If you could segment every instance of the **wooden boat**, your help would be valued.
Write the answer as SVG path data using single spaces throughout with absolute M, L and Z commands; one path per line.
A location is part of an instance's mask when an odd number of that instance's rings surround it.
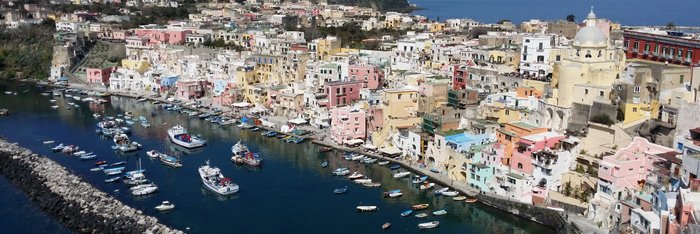
M 98 161 L 100 162 L 96 162 L 94 165 L 98 166 L 102 165 L 106 165 L 108 163 L 105 161 Z
M 417 214 L 413 217 L 420 218 L 424 218 L 428 216 L 426 213 L 419 213 Z
M 357 206 L 356 208 L 358 212 L 371 212 L 379 210 L 377 206 Z
M 454 197 L 453 200 L 456 201 L 462 201 L 467 199 L 467 197 L 465 196 L 456 196 L 458 197 Z
M 441 210 L 440 210 L 432 212 L 433 215 L 435 216 L 439 216 L 447 214 L 447 211 L 443 209 Z
M 413 210 L 406 210 L 405 212 L 404 210 L 401 214 L 402 217 L 405 217 L 411 215 L 413 212 Z
M 466 204 L 467 203 L 475 203 L 479 200 L 476 198 L 468 198 L 464 200 Z
M 415 204 L 417 205 L 413 205 L 412 207 L 414 210 L 418 210 L 427 209 L 429 206 L 429 204 Z
M 388 229 L 391 225 L 391 223 L 387 223 L 389 222 L 385 223 L 382 225 L 382 229 L 384 230 Z
M 422 223 L 418 224 L 418 227 L 421 229 L 430 229 L 435 228 L 439 225 L 439 221 L 434 221 L 430 222 Z
M 419 186 L 420 191 L 421 190 L 425 190 L 430 189 L 434 187 L 435 183 L 425 183 Z

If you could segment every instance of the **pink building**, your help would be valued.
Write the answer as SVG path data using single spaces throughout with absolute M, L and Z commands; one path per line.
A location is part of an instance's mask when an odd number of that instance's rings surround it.
M 184 100 L 191 100 L 202 97 L 204 94 L 204 87 L 206 87 L 205 82 L 201 81 L 197 81 L 191 80 L 193 81 L 177 81 L 176 86 L 177 89 L 176 94 L 176 98 Z
M 87 68 L 86 71 L 86 79 L 88 83 L 108 84 L 111 73 L 116 70 L 116 67 L 107 67 L 105 68 Z
M 532 160 L 541 157 L 556 157 L 556 154 L 546 154 L 545 151 L 551 149 L 563 139 L 567 137 L 550 131 L 541 133 L 525 136 L 520 139 L 520 141 L 516 142 L 516 149 L 513 153 L 510 165 L 511 169 L 532 176 L 534 167 Z M 557 160 L 554 158 L 549 158 L 546 160 Z
M 359 139 L 364 140 L 366 135 L 366 113 L 362 110 L 349 107 L 340 107 L 331 109 L 331 139 L 339 144 L 350 143 L 354 140 Z
M 325 84 L 324 91 L 327 96 L 328 100 L 328 108 L 330 109 L 334 107 L 347 105 L 352 103 L 355 101 L 360 99 L 360 90 L 363 86 L 363 81 L 338 81 L 336 82 L 328 82 Z
M 604 157 L 599 166 L 598 177 L 599 178 L 597 195 L 606 195 L 610 198 L 616 199 L 624 198 L 623 193 L 627 190 L 636 190 L 642 186 L 645 180 L 652 170 L 654 168 L 652 164 L 657 161 L 662 160 L 656 155 L 673 151 L 673 149 L 648 142 L 645 138 L 635 137 L 633 141 L 626 147 L 618 151 L 615 155 Z
M 149 42 L 152 44 L 173 44 L 171 45 L 183 44 L 185 41 L 186 35 L 192 31 L 186 30 L 179 30 L 157 29 L 135 29 L 134 34 L 139 37 L 144 37 L 149 38 Z
M 350 80 L 361 81 L 365 82 L 365 88 L 374 89 L 378 89 L 382 86 L 384 78 L 384 73 L 379 67 L 373 66 L 359 66 L 353 65 L 349 67 L 349 74 Z

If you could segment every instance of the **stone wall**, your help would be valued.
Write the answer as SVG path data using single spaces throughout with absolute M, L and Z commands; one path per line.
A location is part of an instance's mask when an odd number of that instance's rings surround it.
M 8 142 L 4 139 L 0 139 L 0 172 L 15 184 L 19 186 L 40 208 L 74 231 L 82 233 L 182 233 L 181 231 L 173 229 L 159 223 L 156 218 L 145 215 L 139 210 L 130 207 L 101 191 L 93 187 L 79 177 L 71 173 L 62 166 L 50 159 L 32 152 L 15 144 Z
M 534 206 L 527 204 L 509 200 L 483 193 L 478 195 L 480 202 L 498 209 L 511 213 L 520 217 L 526 219 L 551 227 L 559 233 L 580 233 L 576 227 L 572 227 L 573 225 L 569 225 L 562 213 L 555 210 Z

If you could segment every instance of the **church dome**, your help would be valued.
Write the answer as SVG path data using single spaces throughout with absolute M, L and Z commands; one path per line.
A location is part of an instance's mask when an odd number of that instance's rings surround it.
M 581 46 L 595 46 L 606 45 L 607 41 L 604 33 L 598 27 L 594 26 L 586 26 L 577 32 L 574 39 L 574 44 Z

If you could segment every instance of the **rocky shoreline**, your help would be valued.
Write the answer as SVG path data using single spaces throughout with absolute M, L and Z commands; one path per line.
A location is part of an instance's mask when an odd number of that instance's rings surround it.
M 154 217 L 144 215 L 141 211 L 128 206 L 107 194 L 95 188 L 54 161 L 8 141 L 3 138 L 0 141 L 0 172 L 25 192 L 35 204 L 70 229 L 82 233 L 182 233 L 184 232 L 163 225 Z

